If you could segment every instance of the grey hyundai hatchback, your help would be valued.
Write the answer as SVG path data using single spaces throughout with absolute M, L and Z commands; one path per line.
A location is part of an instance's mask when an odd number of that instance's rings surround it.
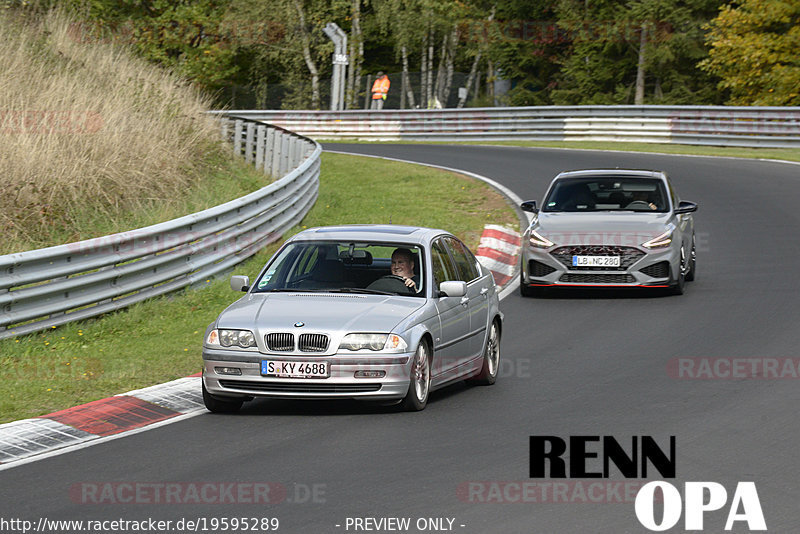
M 694 280 L 696 268 L 696 244 L 693 214 L 698 204 L 680 199 L 668 176 L 660 171 L 628 169 L 588 169 L 563 172 L 555 177 L 547 190 L 541 208 L 533 201 L 523 202 L 521 208 L 535 214 L 522 239 L 520 290 L 523 296 L 531 296 L 548 287 L 634 287 L 667 288 L 678 295 L 684 292 L 684 282 Z
M 258 397 L 305 399 L 332 399 L 347 398 L 399 403 L 406 410 L 423 410 L 432 391 L 459 380 L 468 379 L 477 383 L 494 384 L 499 366 L 502 321 L 497 289 L 491 275 L 460 240 L 443 230 L 393 225 L 356 225 L 307 229 L 288 240 L 267 263 L 252 285 L 246 276 L 232 276 L 231 289 L 247 293 L 223 311 L 204 333 L 202 393 L 206 407 L 213 412 L 237 411 L 243 402 Z

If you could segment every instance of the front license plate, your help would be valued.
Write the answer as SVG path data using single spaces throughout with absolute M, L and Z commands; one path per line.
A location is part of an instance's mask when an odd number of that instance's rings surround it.
M 572 265 L 576 267 L 620 267 L 620 256 L 579 256 L 577 255 L 572 257 Z
M 264 376 L 271 376 L 289 378 L 327 378 L 329 375 L 329 362 L 326 361 L 318 362 L 278 361 L 261 360 L 261 374 Z

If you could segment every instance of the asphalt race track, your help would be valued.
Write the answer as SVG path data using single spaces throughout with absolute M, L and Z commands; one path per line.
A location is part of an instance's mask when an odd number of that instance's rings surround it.
M 675 435 L 677 478 L 669 481 L 682 491 L 685 481 L 715 481 L 727 488 L 728 502 L 721 510 L 705 514 L 707 532 L 722 532 L 737 481 L 755 481 L 768 530 L 779 533 L 800 531 L 800 426 L 796 412 L 800 402 L 800 379 L 784 374 L 779 379 L 722 378 L 686 379 L 669 372 L 677 358 L 775 359 L 798 358 L 800 275 L 800 165 L 747 160 L 567 150 L 469 146 L 335 144 L 328 148 L 426 162 L 472 171 L 502 183 L 523 198 L 541 200 L 546 184 L 560 170 L 590 167 L 654 168 L 668 172 L 683 199 L 697 201 L 698 277 L 679 298 L 644 292 L 560 293 L 541 299 L 523 299 L 515 292 L 500 303 L 505 314 L 501 374 L 495 387 L 454 386 L 434 394 L 424 413 L 398 413 L 354 402 L 325 403 L 255 400 L 234 416 L 207 414 L 0 472 L 0 518 L 171 520 L 206 518 L 279 518 L 281 533 L 398 532 L 366 522 L 357 530 L 352 518 L 411 518 L 408 532 L 519 533 L 600 533 L 647 532 L 635 516 L 632 498 L 625 499 L 625 488 L 645 482 L 620 478 L 560 481 L 529 479 L 529 435 L 612 436 L 625 445 L 634 436 L 652 436 L 664 449 Z M 124 494 L 123 503 L 107 495 L 103 504 L 87 503 L 109 488 L 148 483 L 178 483 L 183 490 L 193 485 L 235 483 L 247 493 L 248 483 L 269 483 L 275 503 L 250 504 L 248 497 L 234 494 L 234 504 L 199 504 L 185 493 L 177 504 Z M 558 496 L 519 492 L 516 484 L 570 481 L 569 491 Z M 582 483 L 629 483 L 603 494 L 582 495 L 579 490 Z M 747 532 L 742 521 L 733 532 Z M 683 518 L 673 531 L 683 531 Z M 425 521 L 444 517 L 442 524 Z M 651 471 L 648 480 L 662 478 Z

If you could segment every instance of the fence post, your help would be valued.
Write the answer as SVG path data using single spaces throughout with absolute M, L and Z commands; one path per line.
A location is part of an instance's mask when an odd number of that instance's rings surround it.
M 223 140 L 226 141 L 226 142 L 230 140 L 229 137 L 230 136 L 229 127 L 230 120 L 224 117 L 221 121 L 221 132 Z
M 284 132 L 281 136 L 280 155 L 280 177 L 285 176 L 288 172 L 289 164 L 288 166 L 289 149 L 290 135 Z
M 242 138 L 243 124 L 243 120 L 235 120 L 234 137 L 234 154 L 237 156 L 241 156 L 242 152 Z
M 256 129 L 257 130 L 256 141 L 256 153 L 255 168 L 258 170 L 263 170 L 264 166 L 264 162 L 266 127 L 265 125 L 258 125 Z
M 290 137 L 289 160 L 289 169 L 293 169 L 297 167 L 299 158 L 298 155 L 298 138 L 292 136 Z
M 279 178 L 283 175 L 280 174 L 281 150 L 282 140 L 284 134 L 280 131 L 276 129 L 272 145 L 273 155 L 270 169 L 271 171 L 271 175 L 275 178 Z
M 276 130 L 271 127 L 267 127 L 266 132 L 264 163 L 263 169 L 266 174 L 272 175 L 273 160 L 275 137 Z
M 255 123 L 248 121 L 246 131 L 245 156 L 245 161 L 249 163 L 253 163 L 254 149 Z

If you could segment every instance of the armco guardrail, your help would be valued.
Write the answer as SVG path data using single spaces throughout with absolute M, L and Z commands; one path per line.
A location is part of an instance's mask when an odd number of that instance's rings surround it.
M 800 107 L 668 106 L 552 106 L 545 107 L 441 109 L 437 110 L 327 111 L 256 111 L 242 110 L 227 112 L 232 116 L 279 125 L 309 137 L 323 139 L 447 141 L 482 140 L 599 141 L 618 141 L 752 147 L 800 147 Z
M 0 256 L 0 339 L 28 333 L 117 310 L 148 298 L 183 288 L 230 269 L 298 223 L 314 204 L 318 190 L 321 147 L 317 143 L 281 128 L 241 120 L 231 121 L 223 118 L 223 135 L 233 141 L 234 151 L 266 172 L 283 177 L 253 193 L 210 209 L 144 228 L 64 245 Z

